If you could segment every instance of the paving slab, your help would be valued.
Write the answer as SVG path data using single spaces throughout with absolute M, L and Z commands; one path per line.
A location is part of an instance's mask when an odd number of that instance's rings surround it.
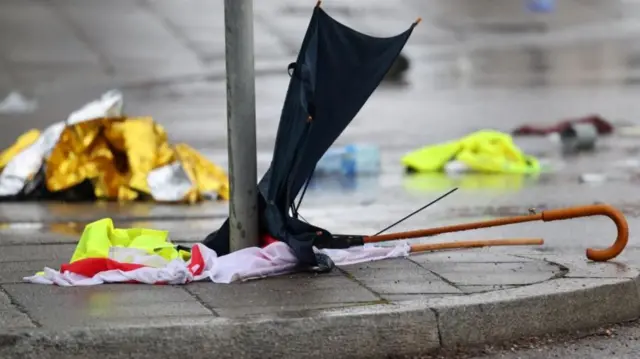
M 428 263 L 436 265 L 438 263 L 449 263 L 453 262 L 458 263 L 519 263 L 531 261 L 535 259 L 530 259 L 525 256 L 517 256 L 510 254 L 489 252 L 484 249 L 479 250 L 463 251 L 450 251 L 426 253 L 411 258 L 418 263 Z
M 83 326 L 90 323 L 116 323 L 121 319 L 129 321 L 133 318 L 178 317 L 211 316 L 215 315 L 195 298 L 181 288 L 170 287 L 162 288 L 131 286 L 109 286 L 90 288 L 77 288 L 86 290 L 77 291 L 72 288 L 63 288 L 55 286 L 34 286 L 23 283 L 4 285 L 4 289 L 13 299 L 14 303 L 27 312 L 31 318 L 42 326 L 51 327 L 65 327 Z M 41 298 L 47 298 L 45 303 Z
M 382 301 L 380 297 L 367 288 L 336 272 L 326 276 L 320 276 L 313 274 L 299 274 L 266 280 L 251 281 L 246 283 L 233 284 L 226 286 L 196 283 L 185 288 L 200 300 L 218 312 L 218 308 L 231 309 L 248 308 L 249 315 L 267 311 L 272 308 L 280 308 L 283 312 L 290 306 L 295 310 L 316 308 L 320 305 L 345 303 L 374 302 Z
M 25 283 L 3 285 L 2 287 L 15 301 L 25 306 L 40 307 L 46 307 L 47 303 L 41 299 L 46 298 L 57 306 L 73 307 L 81 305 L 87 308 L 103 306 L 118 307 L 134 303 L 190 302 L 196 300 L 181 287 L 169 286 L 126 285 L 107 284 L 98 286 L 82 287 L 65 287 L 41 285 L 33 285 Z
M 3 292 L 0 292 L 0 310 L 5 310 L 13 308 L 11 305 L 11 300 L 8 295 Z
M 23 277 L 31 276 L 38 272 L 43 270 L 44 267 L 59 269 L 60 265 L 66 262 L 68 262 L 69 258 L 65 259 L 60 259 L 55 261 L 49 260 L 34 260 L 32 261 L 26 260 L 14 262 L 2 262 L 0 265 L 0 284 L 20 283 L 24 282 Z
M 568 269 L 564 277 L 571 278 L 636 278 L 639 273 L 637 269 L 630 264 L 617 259 L 603 263 L 599 263 L 590 261 L 586 261 L 578 258 L 562 256 L 563 255 L 549 253 L 545 254 L 527 254 L 520 256 L 532 259 L 541 259 L 547 262 L 556 263 L 561 262 L 564 267 Z
M 272 316 L 246 317 L 242 319 L 228 318 L 194 318 L 191 323 L 172 318 L 161 318 L 154 322 L 143 318 L 139 323 L 105 321 L 102 326 L 72 327 L 57 330 L 53 336 L 45 329 L 41 329 L 4 335 L 11 344 L 0 347 L 2 357 L 35 356 L 45 353 L 51 357 L 78 357 L 92 353 L 99 353 L 108 359 L 124 353 L 135 358 L 168 357 L 177 353 L 177 346 L 165 346 L 166 341 L 181 340 L 180 350 L 194 351 L 190 357 L 203 358 L 213 352 L 220 352 L 222 357 L 254 358 L 268 356 L 303 357 L 320 358 L 330 354 L 345 357 L 384 357 L 390 355 L 417 355 L 438 348 L 511 338 L 543 332 L 590 327 L 611 321 L 628 320 L 640 314 L 638 291 L 633 279 L 605 279 L 593 280 L 571 278 L 554 280 L 541 284 L 490 293 L 404 301 L 390 304 L 377 304 L 315 310 Z M 138 346 L 150 340 L 157 342 L 158 336 L 163 338 L 158 347 L 151 345 L 140 351 Z M 288 339 L 293 345 L 281 345 Z M 36 343 L 45 343 L 46 351 L 42 345 L 32 345 Z
M 30 317 L 19 307 L 16 304 L 2 288 L 0 288 L 0 322 L 5 330 L 35 328 L 36 326 Z
M 13 309 L 9 309 L 7 310 L 0 310 L 0 322 L 5 330 L 16 330 L 36 327 L 33 323 L 31 319 L 25 314 L 17 310 Z
M 196 301 L 190 302 L 172 302 L 152 303 L 130 304 L 112 308 L 100 307 L 99 309 L 89 308 L 60 307 L 53 311 L 49 308 L 26 308 L 29 312 L 30 317 L 41 325 L 52 328 L 59 327 L 65 328 L 91 326 L 100 326 L 109 324 L 116 325 L 122 325 L 121 322 L 129 323 L 138 318 L 142 320 L 160 317 L 205 317 L 209 316 L 213 317 L 211 311 Z
M 619 262 L 630 266 L 636 269 L 640 268 L 640 248 L 632 245 L 624 251 L 620 256 L 616 258 Z
M 342 268 L 348 275 L 356 281 L 370 288 L 384 298 L 388 295 L 405 294 L 453 294 L 462 293 L 459 289 L 444 281 L 432 272 L 406 259 L 392 259 L 377 262 L 347 266 Z
M 0 263 L 29 261 L 48 260 L 53 266 L 57 266 L 65 261 L 68 262 L 72 255 L 76 245 L 61 245 L 53 244 L 51 245 L 33 246 L 21 245 L 2 246 L 0 252 Z
M 504 285 L 522 285 L 545 281 L 555 277 L 562 273 L 562 269 L 550 264 L 543 262 L 499 263 L 459 263 L 452 262 L 435 264 L 427 263 L 421 263 L 422 266 L 436 272 L 444 279 L 452 283 L 460 285 L 489 285 L 493 284 Z M 474 273 L 474 276 L 470 276 L 469 273 Z
M 156 342 L 159 334 L 166 340 L 180 340 L 182 353 L 190 342 L 194 358 L 205 357 L 204 353 L 219 352 L 225 357 L 250 358 L 278 355 L 289 357 L 325 357 L 330 353 L 343 357 L 385 357 L 391 354 L 413 355 L 428 352 L 434 348 L 466 345 L 559 331 L 586 328 L 640 317 L 640 297 L 638 271 L 610 271 L 611 263 L 588 263 L 579 257 L 555 255 L 550 261 L 540 254 L 522 255 L 474 250 L 470 252 L 429 254 L 343 267 L 327 274 L 302 273 L 232 284 L 193 283 L 185 286 L 105 285 L 90 287 L 61 287 L 12 282 L 0 285 L 0 338 L 7 344 L 0 345 L 1 357 L 79 357 L 97 353 L 107 358 L 122 355 L 135 358 L 170 357 L 177 349 L 163 347 L 142 351 L 132 343 Z M 53 262 L 69 254 L 72 245 L 2 245 L 2 250 L 11 249 L 14 256 L 35 256 L 39 262 Z M 22 261 L 3 266 L 4 273 L 30 270 Z M 280 344 L 286 339 L 297 342 L 294 346 Z M 505 273 L 517 280 L 505 281 Z M 580 277 L 571 278 L 573 268 Z M 52 248 L 42 253 L 42 247 Z

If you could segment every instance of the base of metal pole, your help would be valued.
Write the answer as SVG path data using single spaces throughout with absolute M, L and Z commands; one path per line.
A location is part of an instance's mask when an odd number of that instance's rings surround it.
M 230 188 L 229 216 L 230 224 L 230 250 L 234 251 L 248 247 L 256 246 L 259 240 L 257 202 L 258 197 L 256 181 L 257 177 L 255 87 L 253 19 L 253 0 L 225 0 L 225 27 L 227 94 L 228 144 Z

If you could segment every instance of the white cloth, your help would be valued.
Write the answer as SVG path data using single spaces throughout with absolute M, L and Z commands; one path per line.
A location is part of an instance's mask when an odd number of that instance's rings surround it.
M 149 284 L 183 284 L 195 281 L 209 280 L 215 283 L 231 283 L 237 281 L 284 274 L 294 271 L 297 265 L 297 260 L 289 246 L 282 242 L 275 242 L 263 248 L 251 247 L 218 258 L 216 252 L 201 244 L 193 245 L 191 259 L 186 262 L 180 259 L 168 261 L 161 257 L 129 248 L 111 250 L 108 258 L 117 262 L 139 264 L 146 267 L 130 270 L 122 270 L 118 269 L 102 271 L 90 278 L 67 270 L 65 273 L 46 267 L 43 274 L 23 278 L 28 282 L 40 284 L 53 284 L 61 286 L 84 286 L 110 283 L 135 282 Z M 392 247 L 359 246 L 346 249 L 330 249 L 316 250 L 329 256 L 337 266 L 354 264 L 410 255 L 410 248 L 406 243 Z

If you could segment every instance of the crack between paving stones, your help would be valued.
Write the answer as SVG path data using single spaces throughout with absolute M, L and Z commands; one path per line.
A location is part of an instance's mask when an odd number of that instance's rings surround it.
M 417 262 L 413 261 L 411 258 L 407 258 L 410 262 L 414 264 L 420 268 L 425 270 L 436 276 L 436 277 L 440 279 L 444 282 L 452 286 L 457 289 L 464 294 L 469 294 L 465 292 L 454 283 L 443 276 L 423 266 Z
M 209 304 L 205 302 L 196 294 L 192 292 L 187 288 L 189 287 L 184 287 L 178 286 L 178 288 L 182 289 L 198 302 L 200 304 L 205 308 L 211 312 L 214 317 L 221 317 L 219 313 Z
M 375 295 L 375 296 L 379 298 L 380 302 L 379 304 L 393 304 L 393 303 L 382 296 L 382 294 L 370 288 L 364 284 L 364 283 L 357 279 L 351 274 L 339 267 L 336 267 L 346 278 L 359 285 Z
M 10 304 L 19 312 L 23 314 L 30 320 L 32 324 L 38 328 L 42 328 L 43 326 L 42 324 L 31 316 L 25 307 L 21 304 L 12 296 L 10 294 L 4 287 L 3 285 L 0 285 L 0 292 L 8 297 L 10 301 Z
M 436 324 L 437 334 L 438 336 L 439 348 L 443 348 L 443 342 L 441 326 L 441 319 L 438 311 L 434 308 L 429 307 L 429 311 L 430 310 L 434 313 L 436 320 Z
M 554 273 L 554 275 L 547 280 L 550 280 L 563 278 L 570 272 L 569 268 L 559 263 L 552 261 L 548 260 L 544 257 L 541 261 L 545 262 L 552 265 L 559 267 L 560 271 L 559 273 Z M 513 256 L 520 258 L 526 259 L 530 259 L 538 261 L 541 259 L 528 257 L 525 255 L 520 255 L 514 254 Z M 540 282 L 536 282 L 539 283 L 543 282 L 542 281 Z M 532 284 L 536 284 L 537 283 L 532 283 Z
M 491 285 L 494 286 L 512 286 L 517 288 L 539 284 L 558 279 L 564 278 L 567 273 L 569 272 L 567 268 L 560 264 L 548 261 L 544 262 L 559 266 L 562 271 L 561 273 L 557 273 L 550 277 L 546 279 L 540 281 L 532 282 L 524 284 L 508 284 L 510 283 Z M 482 292 L 468 293 L 461 289 L 457 285 L 436 272 L 428 269 L 418 263 L 413 261 L 414 260 L 408 259 L 413 263 L 421 268 L 426 270 L 430 272 L 434 275 L 439 278 L 446 283 L 451 285 L 462 292 L 463 295 L 470 295 L 498 291 L 498 290 L 490 290 Z M 467 286 L 483 286 L 481 285 L 464 285 Z M 501 290 L 506 290 L 514 288 L 507 288 L 503 289 L 498 289 Z M 494 263 L 493 261 L 488 263 Z

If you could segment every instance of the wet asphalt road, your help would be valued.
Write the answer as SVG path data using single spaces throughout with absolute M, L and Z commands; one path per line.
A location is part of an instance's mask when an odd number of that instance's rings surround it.
M 577 177 L 584 172 L 640 173 L 640 168 L 621 167 L 615 162 L 639 158 L 640 138 L 613 137 L 601 141 L 595 153 L 562 158 L 557 145 L 545 139 L 523 139 L 517 141 L 526 151 L 552 161 L 558 172 L 532 179 L 515 176 L 466 176 L 455 180 L 442 175 L 404 176 L 398 162 L 403 153 L 426 144 L 449 140 L 486 127 L 506 131 L 524 123 L 550 123 L 560 119 L 598 113 L 611 120 L 640 123 L 640 109 L 640 1 L 561 0 L 554 14 L 532 14 L 524 11 L 521 0 L 439 0 L 351 1 L 346 6 L 337 1 L 324 1 L 325 8 L 338 19 L 362 31 L 378 35 L 391 35 L 404 30 L 418 15 L 424 18 L 404 50 L 411 62 L 406 85 L 383 85 L 372 97 L 337 143 L 370 142 L 382 148 L 383 174 L 373 178 L 325 181 L 310 189 L 301 213 L 308 219 L 339 232 L 374 232 L 456 185 L 462 190 L 397 228 L 406 229 L 499 216 L 525 214 L 530 207 L 545 208 L 605 202 L 623 207 L 630 221 L 632 237 L 629 247 L 638 247 L 634 229 L 638 227 L 639 205 L 638 180 L 616 180 L 597 185 L 580 184 Z M 226 116 L 222 1 L 123 0 L 103 1 L 60 0 L 55 2 L 15 0 L 0 0 L 0 97 L 16 88 L 39 100 L 40 108 L 34 114 L 1 116 L 0 146 L 8 146 L 20 132 L 62 120 L 71 111 L 113 87 L 124 89 L 127 113 L 134 115 L 151 115 L 165 126 L 173 140 L 189 143 L 220 164 L 226 165 Z M 266 171 L 288 79 L 285 68 L 294 57 L 315 1 L 255 1 L 259 172 Z M 582 253 L 585 247 L 610 244 L 614 227 L 602 218 L 568 223 L 530 224 L 446 237 L 459 239 L 542 235 L 547 241 L 543 251 Z M 121 223 L 167 228 L 177 235 L 195 240 L 216 227 L 226 212 L 226 204 L 208 204 L 180 211 L 151 205 L 124 206 L 110 209 L 124 218 Z M 80 218 L 92 212 L 85 207 L 50 205 L 0 206 L 0 213 L 6 221 L 82 222 Z M 572 345 L 547 352 L 560 357 L 588 358 L 588 351 L 569 352 Z M 625 331 L 627 340 L 603 345 L 623 345 L 637 338 L 637 329 Z M 536 358 L 535 352 L 505 358 Z M 632 251 L 624 260 L 638 263 Z M 142 221 L 125 221 L 127 217 L 141 216 Z M 162 217 L 171 212 L 173 220 Z

